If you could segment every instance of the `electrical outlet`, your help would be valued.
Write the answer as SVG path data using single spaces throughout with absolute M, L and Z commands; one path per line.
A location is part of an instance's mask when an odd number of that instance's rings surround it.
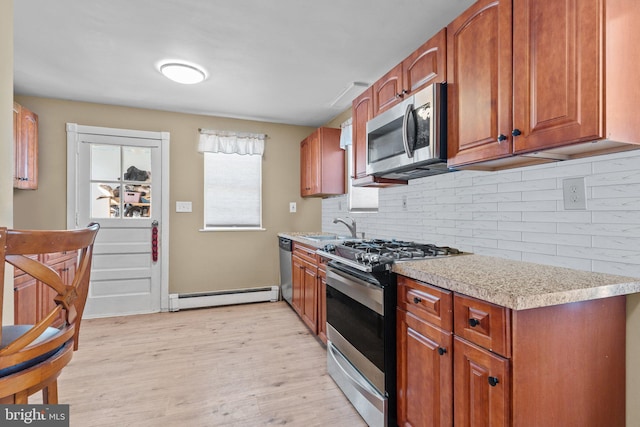
M 406 211 L 408 209 L 407 204 L 407 197 L 408 196 L 404 195 L 402 197 L 402 209 Z
M 192 202 L 188 201 L 176 201 L 176 212 L 192 212 Z
M 584 177 L 577 178 L 563 179 L 563 192 L 564 210 L 586 210 L 586 195 Z
M 296 213 L 297 211 L 297 207 L 296 202 L 290 202 L 289 207 L 289 212 L 292 213 Z

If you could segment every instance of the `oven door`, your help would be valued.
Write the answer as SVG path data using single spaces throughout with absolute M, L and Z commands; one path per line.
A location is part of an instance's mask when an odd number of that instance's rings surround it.
M 327 368 L 329 374 L 365 420 L 371 426 L 386 426 L 389 408 L 387 395 L 385 391 L 384 356 L 385 343 L 384 312 L 384 290 L 371 275 L 371 281 L 365 280 L 370 275 L 362 273 L 363 279 L 329 266 L 327 270 L 326 304 L 327 316 Z
M 329 266 L 327 270 L 327 318 L 328 338 L 339 351 L 383 394 L 385 390 L 384 373 L 384 295 L 382 287 L 353 276 Z

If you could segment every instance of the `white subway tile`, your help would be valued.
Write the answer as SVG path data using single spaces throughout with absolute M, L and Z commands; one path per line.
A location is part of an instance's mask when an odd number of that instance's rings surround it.
M 508 193 L 504 192 L 499 193 L 481 194 L 477 194 L 473 195 L 473 203 L 501 202 L 518 202 L 522 200 L 522 192 L 512 192 Z
M 609 262 L 596 260 L 592 262 L 592 267 L 594 272 L 599 272 L 607 274 L 612 274 L 625 276 L 637 278 L 640 278 L 640 266 L 637 264 L 633 264 L 614 262 Z
M 555 211 L 556 207 L 556 201 L 537 201 L 507 202 L 502 202 L 498 203 L 498 211 L 516 211 L 529 212 L 533 211 L 540 212 L 544 212 Z
M 517 211 L 509 212 L 498 211 L 494 212 L 490 212 L 478 211 L 479 212 L 473 212 L 472 220 L 485 221 L 495 220 L 500 222 L 511 221 L 521 221 L 522 217 L 522 213 Z
M 591 212 L 585 211 L 561 211 L 557 212 L 523 212 L 523 221 L 527 222 L 531 221 L 538 222 L 556 222 L 560 223 L 565 222 L 576 222 L 587 223 L 591 221 Z
M 519 191 L 525 192 L 537 190 L 548 190 L 557 188 L 557 178 L 548 178 L 546 179 L 538 179 L 525 181 L 504 183 L 498 184 L 498 191 L 502 192 L 506 192 Z
M 473 184 L 474 186 L 478 185 L 497 184 L 503 183 L 518 182 L 522 181 L 522 172 L 516 171 L 511 170 L 506 172 L 486 172 L 473 178 Z
M 606 199 L 611 198 L 640 197 L 640 183 L 633 184 L 629 184 L 610 186 L 595 186 L 592 188 L 591 197 L 595 199 L 600 198 Z
M 473 228 L 473 237 L 482 238 L 486 238 L 497 239 L 500 241 L 522 241 L 522 233 L 517 231 L 512 231 L 489 229 L 485 229 Z
M 545 233 L 537 232 L 537 233 L 523 232 L 522 236 L 522 240 L 526 242 L 545 243 L 559 245 L 566 245 L 586 247 L 591 246 L 591 236 L 586 235 L 570 234 Z
M 593 213 L 593 223 L 614 224 L 640 224 L 640 211 L 598 211 Z
M 512 241 L 503 240 L 498 242 L 498 248 L 506 250 L 513 250 L 520 251 L 524 254 L 525 253 L 538 253 L 542 254 L 555 255 L 557 246 L 552 244 Z
M 563 256 L 548 255 L 531 253 L 523 253 L 522 261 L 524 261 L 567 268 L 569 268 L 586 271 L 591 271 L 591 261 L 586 259 L 574 258 Z
M 591 163 L 573 163 L 567 162 L 565 163 L 556 163 L 553 167 L 527 170 L 523 170 L 522 175 L 522 180 L 525 181 L 550 178 L 569 177 L 591 175 Z
M 557 229 L 557 224 L 553 222 L 536 222 L 526 221 L 528 222 L 520 221 L 504 221 L 498 223 L 498 230 L 505 230 L 529 232 L 555 233 Z

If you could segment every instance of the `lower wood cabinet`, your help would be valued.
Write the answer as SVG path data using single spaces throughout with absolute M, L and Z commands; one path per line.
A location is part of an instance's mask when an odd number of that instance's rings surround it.
M 397 394 L 398 424 L 403 427 L 442 426 L 451 426 L 453 417 L 452 334 L 436 327 L 403 310 L 397 309 L 397 361 L 398 365 L 397 376 Z
M 524 310 L 512 310 L 398 275 L 397 341 L 398 379 L 398 425 L 403 426 L 508 426 L 523 427 L 546 426 L 625 426 L 625 352 L 626 300 L 623 296 Z
M 292 307 L 311 331 L 319 337 L 326 344 L 326 264 L 315 253 L 315 248 L 294 242 L 292 254 Z
M 32 325 L 39 321 L 55 308 L 55 303 L 54 298 L 57 294 L 53 289 L 45 285 L 18 269 L 14 269 L 14 321 L 16 325 L 25 324 Z M 40 261 L 45 263 L 58 272 L 65 283 L 71 283 L 76 272 L 76 260 L 77 254 L 64 252 L 65 253 L 47 254 L 37 255 Z M 63 319 L 63 313 L 61 313 L 59 320 L 54 323 L 54 327 L 62 325 Z

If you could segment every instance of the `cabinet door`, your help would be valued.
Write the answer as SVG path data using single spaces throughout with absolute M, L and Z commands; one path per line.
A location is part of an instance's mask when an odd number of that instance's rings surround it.
M 402 99 L 402 98 L 407 91 L 403 90 L 402 67 L 402 63 L 400 63 L 381 78 L 373 84 L 373 115 L 375 116 L 390 108 Z
M 452 335 L 418 319 L 413 315 L 403 310 L 397 309 L 397 316 L 397 383 L 398 424 L 403 427 L 413 426 L 420 427 L 451 426 L 453 414 L 452 353 Z
M 352 178 L 356 179 L 366 177 L 366 145 L 367 137 L 366 124 L 373 116 L 373 106 L 372 102 L 373 88 L 370 87 L 352 102 L 352 143 L 353 173 Z
M 317 270 L 316 266 L 310 264 L 304 261 L 305 266 L 303 278 L 303 304 L 302 319 L 314 334 L 317 334 Z
M 453 345 L 454 381 L 454 425 L 463 427 L 472 426 L 482 426 L 501 427 L 510 425 L 509 411 L 510 405 L 509 399 L 510 393 L 509 361 L 477 346 L 455 337 Z
M 26 108 L 14 103 L 13 117 L 14 121 L 14 188 L 23 189 L 38 189 L 38 163 L 37 159 L 38 155 L 37 145 L 38 141 L 38 119 L 37 115 Z
M 511 0 L 479 0 L 451 23 L 447 28 L 447 80 L 448 102 L 448 166 L 455 166 L 504 157 L 511 155 L 512 149 L 512 20 Z
M 599 0 L 559 0 L 551 1 L 513 0 L 514 125 L 522 134 L 514 138 L 514 152 L 521 153 L 582 141 L 590 141 L 603 137 L 602 81 L 603 39 L 603 2 Z
M 432 83 L 441 83 L 446 81 L 446 29 L 443 29 L 403 61 L 403 87 L 408 93 L 412 93 Z
M 292 256 L 292 307 L 300 316 L 302 312 L 303 296 L 303 286 L 304 274 L 305 266 L 303 261 L 299 258 L 295 256 Z
M 37 322 L 39 313 L 37 304 L 38 300 L 37 283 L 36 279 L 26 274 L 21 274 L 14 279 L 14 323 L 17 325 L 32 325 Z

